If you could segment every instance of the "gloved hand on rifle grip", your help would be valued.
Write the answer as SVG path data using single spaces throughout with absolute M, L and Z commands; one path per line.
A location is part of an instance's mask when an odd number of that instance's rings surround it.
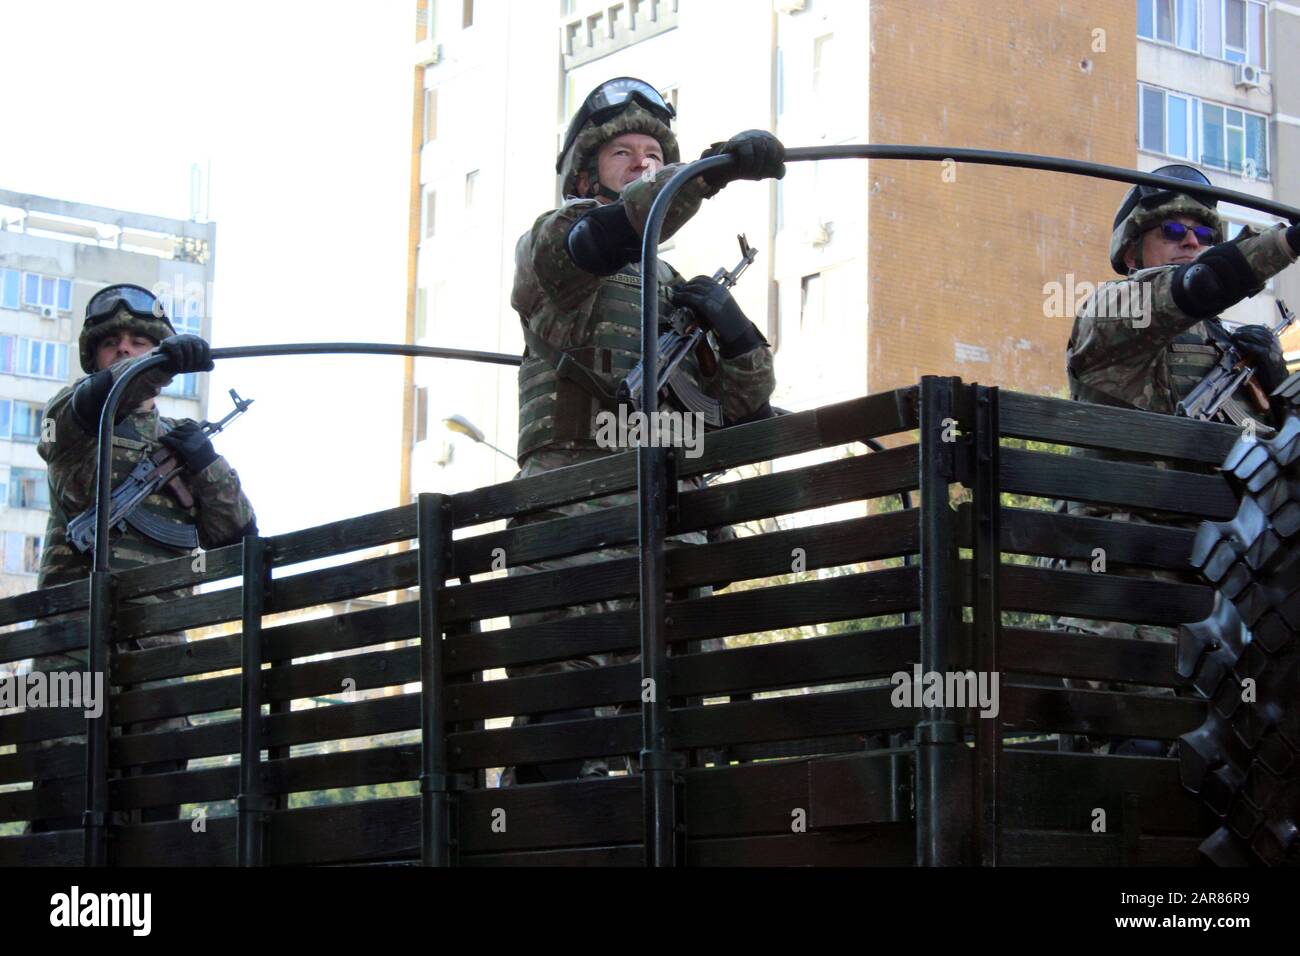
M 197 423 L 187 420 L 159 438 L 163 445 L 172 450 L 190 472 L 196 475 L 200 473 L 218 457 L 210 440 Z
M 1246 325 L 1230 335 L 1234 344 L 1251 365 L 1256 369 L 1255 378 L 1267 394 L 1271 392 L 1289 376 L 1280 343 L 1271 330 L 1262 325 Z
M 711 186 L 719 189 L 736 180 L 761 180 L 771 178 L 782 179 L 786 172 L 784 160 L 785 150 L 781 141 L 771 133 L 761 130 L 747 130 L 732 137 L 724 143 L 715 143 L 703 152 L 701 158 L 717 155 L 728 155 L 736 157 L 732 165 L 705 172 L 702 177 Z
M 722 357 L 726 359 L 738 357 L 765 343 L 757 329 L 745 315 L 728 290 L 710 277 L 700 275 L 681 285 L 674 287 L 670 293 L 670 301 L 675 305 L 690 308 L 698 317 L 701 323 L 717 335 Z
M 181 334 L 165 338 L 158 347 L 158 351 L 170 359 L 173 372 L 179 374 L 197 372 L 211 371 L 214 367 L 209 344 L 197 334 Z

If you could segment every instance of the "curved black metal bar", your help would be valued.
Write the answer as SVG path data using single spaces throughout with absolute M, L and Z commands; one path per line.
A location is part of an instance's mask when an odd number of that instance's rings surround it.
M 317 354 L 367 354 L 456 359 L 503 365 L 520 365 L 521 357 L 502 353 L 400 344 L 343 342 L 327 343 L 304 343 L 233 347 L 213 349 L 211 355 L 214 360 Z M 101 414 L 98 435 L 98 460 L 96 495 L 97 509 L 94 570 L 109 571 L 108 522 L 111 494 L 111 435 L 117 407 L 129 383 L 145 371 L 159 367 L 168 361 L 162 356 L 154 354 L 128 369 L 118 380 L 110 391 Z
M 1059 157 L 979 149 L 898 145 L 849 145 L 790 148 L 784 153 L 787 162 L 850 158 L 937 161 L 952 160 L 981 165 L 993 165 L 1064 173 L 1133 184 L 1166 186 L 1183 193 L 1209 197 L 1263 211 L 1294 223 L 1300 221 L 1300 208 L 1225 188 L 1197 186 L 1186 181 L 1125 168 Z

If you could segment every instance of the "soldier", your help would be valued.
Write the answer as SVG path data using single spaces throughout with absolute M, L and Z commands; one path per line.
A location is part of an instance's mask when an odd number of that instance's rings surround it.
M 1300 249 L 1300 226 L 1279 226 L 1224 242 L 1223 223 L 1215 201 L 1150 186 L 1136 186 L 1129 190 L 1114 219 L 1110 261 L 1123 280 L 1101 284 L 1079 309 L 1067 350 L 1067 375 L 1073 400 L 1175 415 L 1178 403 L 1216 366 L 1227 344 L 1234 343 L 1251 364 L 1266 395 L 1288 376 L 1277 337 L 1265 326 L 1251 325 L 1229 333 L 1217 317 L 1220 312 L 1259 292 L 1269 278 L 1294 262 Z M 1103 622 L 1067 617 L 1057 621 L 1066 630 L 1110 637 L 1176 643 L 1178 628 Z M 1242 426 L 1250 419 L 1260 434 L 1268 434 L 1284 412 L 1276 399 L 1270 408 L 1257 407 L 1241 391 L 1219 412 L 1218 420 Z M 1195 529 L 1200 523 L 1149 512 L 1127 511 L 1072 502 L 1068 509 L 1071 514 Z M 1116 741 L 1111 752 L 1158 755 L 1166 751 L 1162 742 L 1147 740 Z M 1127 576 L 1200 584 L 1196 574 L 1155 570 L 1125 570 Z M 1209 186 L 1203 173 L 1186 165 L 1170 165 L 1155 173 Z M 1173 464 L 1118 452 L 1077 449 L 1078 454 L 1109 459 L 1143 461 L 1168 469 Z M 1087 571 L 1086 563 L 1070 562 L 1066 566 Z M 1080 684 L 1097 690 L 1103 685 L 1086 680 Z M 1109 689 L 1133 689 L 1112 684 Z
M 565 203 L 539 217 L 517 243 L 512 305 L 520 316 L 527 348 L 519 374 L 519 478 L 609 455 L 595 441 L 597 413 L 612 409 L 615 387 L 640 359 L 640 251 L 642 231 L 655 196 L 679 168 L 679 146 L 670 124 L 676 113 L 648 83 L 625 76 L 602 84 L 589 95 L 571 121 L 557 164 Z M 689 306 L 712 332 L 720 347 L 708 372 L 695 353 L 682 362 L 683 371 L 704 393 L 721 401 L 727 425 L 768 416 L 774 381 L 770 346 L 727 291 L 703 275 L 681 285 L 681 276 L 661 261 L 657 281 L 660 314 L 665 320 L 675 305 Z M 664 223 L 663 238 L 670 237 L 699 210 L 701 202 L 735 180 L 784 176 L 784 148 L 772 134 L 751 129 L 707 149 L 704 155 L 727 154 L 737 157 L 733 166 L 692 181 L 676 195 Z M 502 785 L 606 775 L 604 759 L 506 768 Z M 639 655 L 629 651 L 507 670 L 511 677 L 575 670 L 637 660 Z M 512 616 L 512 627 L 559 621 L 572 616 L 635 607 L 632 599 Z M 510 568 L 511 576 L 637 555 L 636 547 L 621 548 Z M 530 515 L 523 524 L 636 503 L 635 491 Z M 515 718 L 515 725 L 591 717 L 589 709 Z M 671 543 L 705 543 L 704 533 L 678 535 Z M 698 480 L 686 480 L 681 489 L 698 488 Z M 617 709 L 595 708 L 602 717 Z
M 141 459 L 166 445 L 184 463 L 183 480 L 194 503 L 187 508 L 168 485 L 139 505 L 154 519 L 196 528 L 198 544 L 206 549 L 229 545 L 256 531 L 255 515 L 234 470 L 217 454 L 197 423 L 159 417 L 154 398 L 175 374 L 212 370 L 209 344 L 197 335 L 176 335 L 158 300 L 149 291 L 134 285 L 112 285 L 97 292 L 88 303 L 79 341 L 80 365 L 89 376 L 57 393 L 45 407 L 43 436 L 37 451 L 48 464 L 50 509 L 37 586 L 43 588 L 85 579 L 93 568 L 93 555 L 80 553 L 66 541 L 67 522 L 95 504 L 97 434 L 100 412 L 115 381 L 131 366 L 132 360 L 157 348 L 172 364 L 146 372 L 134 380 L 120 403 L 113 439 L 113 480 L 115 487 Z M 162 543 L 129 525 L 110 542 L 114 570 L 124 570 L 191 554 Z M 36 671 L 85 671 L 88 663 L 85 650 L 37 659 Z M 139 638 L 126 645 L 132 649 L 145 649 L 184 643 L 184 635 L 173 633 Z M 185 717 L 132 724 L 127 732 L 182 729 L 190 725 Z M 176 818 L 178 807 L 155 807 L 143 812 L 145 822 Z M 146 765 L 144 773 L 184 771 L 185 761 Z M 80 825 L 78 820 L 50 820 L 36 826 L 42 830 Z M 142 597 L 131 603 L 155 603 L 177 596 L 173 594 Z

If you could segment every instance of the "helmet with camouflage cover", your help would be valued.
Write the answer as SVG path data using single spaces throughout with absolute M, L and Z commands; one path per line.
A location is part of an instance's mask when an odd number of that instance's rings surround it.
M 1196 219 L 1216 231 L 1215 243 L 1223 242 L 1224 232 L 1223 221 L 1217 211 L 1217 199 L 1197 199 L 1190 195 L 1156 186 L 1136 185 L 1129 190 L 1114 219 L 1110 251 L 1110 262 L 1117 273 L 1126 277 L 1130 271 L 1125 261 L 1125 255 L 1131 245 L 1135 244 L 1146 231 L 1168 219 L 1183 216 Z M 1181 164 L 1172 164 L 1154 170 L 1152 174 L 1181 179 L 1193 184 L 1212 185 L 1205 175 L 1193 167 Z
M 578 175 L 587 171 L 592 182 L 597 182 L 597 156 L 601 145 L 618 136 L 629 133 L 641 133 L 655 138 L 663 149 L 665 165 L 680 162 L 680 151 L 676 137 L 669 126 L 676 112 L 652 86 L 636 78 L 620 77 L 603 83 L 590 93 L 570 122 L 563 147 L 557 159 L 556 170 L 560 177 L 562 196 L 576 195 Z
M 161 303 L 152 293 L 142 287 L 130 284 L 118 284 L 106 287 L 95 294 L 87 304 L 85 320 L 79 338 L 79 356 L 82 369 L 88 374 L 96 372 L 95 352 L 100 342 L 109 335 L 125 330 L 148 337 L 157 343 L 176 334 L 166 315 Z

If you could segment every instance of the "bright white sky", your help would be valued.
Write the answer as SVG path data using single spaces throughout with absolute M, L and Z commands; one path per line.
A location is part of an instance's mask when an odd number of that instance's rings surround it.
M 399 0 L 0 0 L 0 90 L 4 90 L 0 188 L 176 218 L 190 217 L 190 163 L 212 164 L 211 217 L 217 224 L 213 346 L 306 341 L 402 341 L 406 298 L 406 248 L 413 63 L 413 3 Z M 212 376 L 210 416 L 225 415 L 230 386 L 257 404 L 215 444 L 240 473 L 267 535 L 398 505 L 402 358 L 348 356 L 240 360 L 220 363 Z

